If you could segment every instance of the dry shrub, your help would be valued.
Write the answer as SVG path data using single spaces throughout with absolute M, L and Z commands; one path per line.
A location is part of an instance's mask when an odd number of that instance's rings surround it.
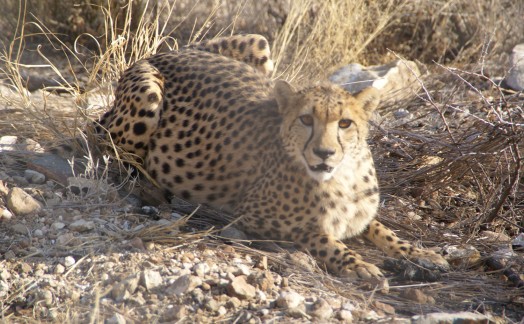
M 289 77 L 299 75 L 308 78 L 314 75 L 316 79 L 323 77 L 334 68 L 355 61 L 370 63 L 362 55 L 367 46 L 384 30 L 395 13 L 402 9 L 404 1 L 389 0 L 385 1 L 329 0 L 301 0 L 292 2 L 284 25 L 276 38 L 273 50 L 276 62 L 277 72 Z
M 484 75 L 439 66 L 439 71 L 424 81 L 424 91 L 418 99 L 398 103 L 381 112 L 385 116 L 391 111 L 405 109 L 412 114 L 400 124 L 395 124 L 395 118 L 389 116 L 376 127 L 371 140 L 376 158 L 382 193 L 393 201 L 404 200 L 419 214 L 426 214 L 431 220 L 449 224 L 455 232 L 471 236 L 481 230 L 489 229 L 515 235 L 524 228 L 521 212 L 524 199 L 524 185 L 522 178 L 524 147 L 524 97 L 520 94 L 506 94 Z
M 524 2 L 508 0 L 484 0 L 480 1 L 462 0 L 424 0 L 420 1 L 407 1 L 401 11 L 396 12 L 390 26 L 373 41 L 368 48 L 367 53 L 374 54 L 377 60 L 383 60 L 389 49 L 410 59 L 416 59 L 426 63 L 436 62 L 445 63 L 468 63 L 475 62 L 486 51 L 496 54 L 507 52 L 516 44 L 524 40 L 524 25 L 521 20 L 524 15 Z

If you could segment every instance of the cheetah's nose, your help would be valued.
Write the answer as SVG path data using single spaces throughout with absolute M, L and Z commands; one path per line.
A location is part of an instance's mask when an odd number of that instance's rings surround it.
M 335 150 L 331 149 L 318 148 L 314 148 L 313 150 L 314 154 L 321 158 L 321 159 L 325 160 L 331 156 L 335 154 Z

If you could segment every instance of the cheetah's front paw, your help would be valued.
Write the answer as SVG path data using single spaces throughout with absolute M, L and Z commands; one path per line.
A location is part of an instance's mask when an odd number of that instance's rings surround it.
M 388 259 L 384 261 L 384 268 L 391 271 L 399 274 L 401 278 L 406 280 L 425 281 L 433 282 L 441 280 L 442 272 L 446 272 L 449 268 L 448 262 L 440 255 L 432 251 L 424 250 L 419 250 L 414 254 L 410 255 L 408 259 Z
M 425 268 L 430 270 L 447 271 L 450 267 L 448 262 L 439 254 L 429 250 L 421 250 L 416 254 L 409 258 L 417 264 Z
M 360 261 L 355 263 L 348 265 L 341 269 L 340 276 L 348 277 L 353 278 L 358 278 L 368 280 L 377 279 L 381 279 L 385 278 L 379 268 L 372 264 L 362 261 Z

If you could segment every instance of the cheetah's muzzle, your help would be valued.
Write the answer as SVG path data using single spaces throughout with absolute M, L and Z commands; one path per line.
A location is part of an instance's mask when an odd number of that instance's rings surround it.
M 324 163 L 322 163 L 315 166 L 309 166 L 310 170 L 314 172 L 325 172 L 330 173 L 332 172 L 334 168 Z

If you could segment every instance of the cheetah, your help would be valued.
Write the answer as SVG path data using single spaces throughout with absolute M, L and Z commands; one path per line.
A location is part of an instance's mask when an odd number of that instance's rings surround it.
M 232 214 L 246 233 L 254 238 L 293 242 L 298 248 L 308 252 L 330 271 L 336 275 L 369 279 L 383 278 L 382 272 L 347 246 L 343 241 L 361 234 L 390 256 L 403 257 L 444 269 L 448 267 L 446 260 L 435 252 L 418 248 L 401 239 L 375 219 L 379 204 L 379 190 L 373 159 L 367 143 L 368 122 L 379 101 L 377 90 L 369 87 L 354 96 L 336 85 L 325 83 L 296 89 L 285 81 L 272 82 L 268 77 L 272 69 L 268 42 L 260 35 L 246 35 L 220 39 L 175 51 L 156 55 L 138 62 L 123 74 L 118 84 L 114 107 L 100 119 L 99 131 L 106 129 L 115 144 L 143 160 L 147 172 L 166 192 L 194 203 L 203 203 Z

